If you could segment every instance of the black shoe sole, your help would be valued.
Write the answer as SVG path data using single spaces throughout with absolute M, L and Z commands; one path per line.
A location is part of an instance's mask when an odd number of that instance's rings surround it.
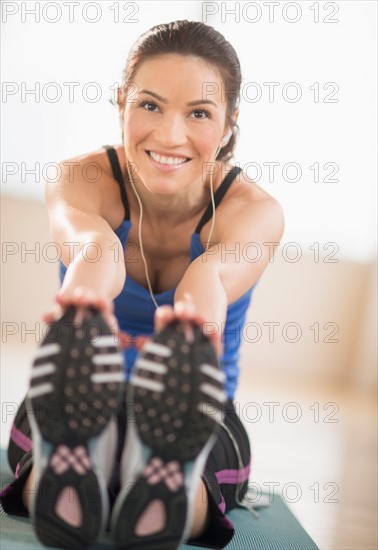
M 108 496 L 105 480 L 97 465 L 94 451 L 99 437 L 107 427 L 118 406 L 118 401 L 124 382 L 124 359 L 115 342 L 115 338 L 100 312 L 94 308 L 86 308 L 82 324 L 75 323 L 76 307 L 69 307 L 60 319 L 50 325 L 49 330 L 36 355 L 31 373 L 31 384 L 26 396 L 33 439 L 33 461 L 36 473 L 34 498 L 30 499 L 30 513 L 37 536 L 44 545 L 78 550 L 94 543 L 106 524 L 108 512 Z M 69 502 L 78 497 L 82 516 L 80 521 L 70 519 L 56 511 L 57 501 L 63 490 L 71 492 Z
M 134 416 L 128 418 L 127 437 L 121 466 L 126 482 L 119 495 L 112 514 L 112 528 L 117 546 L 123 550 L 176 550 L 189 536 L 192 523 L 194 498 L 207 457 L 216 440 L 218 427 L 224 416 L 222 406 L 226 399 L 224 388 L 224 376 L 212 345 L 196 324 L 190 323 L 194 337 L 193 343 L 186 340 L 182 323 L 175 320 L 143 347 L 138 356 L 131 378 L 127 397 L 128 407 L 133 406 Z M 139 522 L 142 515 L 150 504 L 156 506 L 164 507 L 163 516 L 165 520 L 157 531 L 156 525 L 144 526 Z M 148 532 L 151 526 L 156 532 Z

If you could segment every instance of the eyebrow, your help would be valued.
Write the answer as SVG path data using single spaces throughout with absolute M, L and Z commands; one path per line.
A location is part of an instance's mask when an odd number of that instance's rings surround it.
M 192 101 L 187 103 L 187 106 L 194 106 L 204 104 L 210 104 L 217 108 L 218 108 L 217 104 L 210 100 L 202 99 L 203 100 L 198 100 Z M 152 91 L 145 89 L 143 89 L 138 92 L 142 94 L 142 93 L 151 95 L 157 99 L 164 103 L 168 103 L 168 100 L 162 97 L 156 93 Z

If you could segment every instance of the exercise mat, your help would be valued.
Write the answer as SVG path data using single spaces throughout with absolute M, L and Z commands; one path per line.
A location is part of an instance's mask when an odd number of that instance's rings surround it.
M 255 501 L 253 513 L 244 508 L 236 508 L 227 513 L 227 517 L 231 520 L 235 527 L 235 534 L 230 543 L 226 546 L 224 550 L 320 550 L 303 528 L 285 503 L 281 496 L 273 495 L 269 502 L 268 495 L 264 494 Z M 46 550 L 47 548 L 39 543 L 34 533 L 30 519 L 6 514 L 0 505 L 0 549 L 5 550 Z M 1 468 L 0 479 L 2 488 L 14 478 L 8 465 L 5 449 L 0 449 L 0 462 Z M 108 533 L 102 537 L 90 550 L 110 550 L 115 548 Z M 180 550 L 201 550 L 205 547 L 185 544 L 180 547 Z M 270 505 L 260 507 L 266 503 Z

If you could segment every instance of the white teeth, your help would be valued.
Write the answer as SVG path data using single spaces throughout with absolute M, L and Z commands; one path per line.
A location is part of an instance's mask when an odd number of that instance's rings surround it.
M 182 164 L 188 159 L 184 159 L 175 157 L 170 157 L 162 156 L 151 151 L 150 150 L 150 154 L 153 159 L 163 164 L 173 165 L 177 165 Z

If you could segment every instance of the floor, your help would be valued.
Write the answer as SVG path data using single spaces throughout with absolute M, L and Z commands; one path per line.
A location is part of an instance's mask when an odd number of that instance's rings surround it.
M 278 381 L 265 379 L 243 372 L 235 399 L 237 409 L 248 432 L 252 447 L 252 469 L 250 484 L 258 500 L 260 490 L 281 495 L 308 533 L 322 550 L 374 550 L 378 549 L 377 530 L 377 404 L 363 395 L 349 391 L 306 384 L 297 380 Z M 27 388 L 31 357 L 35 348 L 28 343 L 18 347 L 3 343 L 1 354 L 1 407 L 2 415 L 0 445 L 6 446 L 13 416 Z
M 311 386 L 292 380 L 284 381 L 265 380 L 250 380 L 245 373 L 241 378 L 236 401 L 240 401 L 242 416 L 252 444 L 252 469 L 251 480 L 258 488 L 275 489 L 283 498 L 306 530 L 322 550 L 374 550 L 378 549 L 377 532 L 377 403 L 350 391 Z

